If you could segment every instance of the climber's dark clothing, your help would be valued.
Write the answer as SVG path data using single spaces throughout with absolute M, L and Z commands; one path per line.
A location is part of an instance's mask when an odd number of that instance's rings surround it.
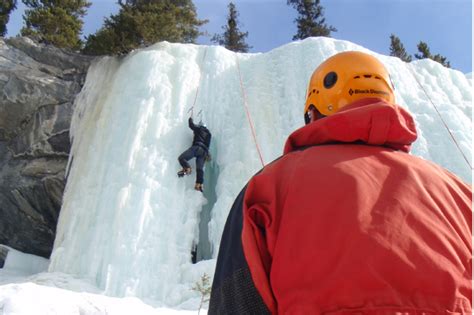
M 188 121 L 189 128 L 193 130 L 194 136 L 192 146 L 185 151 L 180 155 L 178 159 L 181 166 L 185 169 L 190 168 L 188 161 L 194 157 L 196 158 L 196 183 L 202 184 L 204 179 L 203 178 L 204 173 L 203 169 L 206 158 L 207 157 L 211 139 L 211 133 L 205 126 L 201 125 L 195 125 L 190 117 Z

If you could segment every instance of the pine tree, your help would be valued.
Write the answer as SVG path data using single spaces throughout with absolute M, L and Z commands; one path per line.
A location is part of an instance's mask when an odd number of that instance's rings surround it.
M 431 59 L 439 63 L 448 68 L 451 68 L 450 63 L 451 62 L 447 61 L 447 58 L 439 54 L 433 55 Z
M 228 6 L 229 14 L 227 20 L 227 25 L 223 26 L 224 33 L 220 35 L 221 34 L 215 34 L 211 40 L 212 41 L 221 45 L 232 51 L 237 52 L 247 52 L 251 47 L 245 42 L 245 38 L 248 36 L 248 32 L 240 32 L 238 18 L 239 14 L 234 3 L 230 2 Z
M 119 0 L 120 10 L 118 14 L 113 15 L 105 19 L 104 26 L 96 33 L 87 37 L 87 41 L 83 51 L 84 53 L 93 55 L 112 54 L 125 54 L 136 48 L 145 47 L 160 41 L 193 43 L 200 34 L 198 27 L 206 23 L 208 20 L 199 20 L 192 0 Z
M 432 55 L 428 46 L 426 42 L 420 41 L 417 47 L 418 51 L 422 54 L 415 54 L 416 59 L 423 59 L 428 58 L 433 60 L 439 63 L 448 68 L 450 68 L 450 62 L 446 60 L 448 59 L 440 54 Z
M 308 37 L 315 36 L 323 36 L 330 37 L 331 32 L 335 32 L 338 30 L 336 28 L 325 23 L 324 12 L 324 8 L 320 4 L 320 0 L 287 0 L 287 4 L 292 6 L 298 11 L 298 16 L 295 20 L 297 27 L 297 34 L 293 36 L 293 40 L 304 39 Z
M 6 35 L 7 31 L 7 25 L 9 21 L 10 14 L 16 7 L 17 1 L 15 0 L 0 0 L 0 36 L 2 37 Z
M 80 35 L 82 31 L 83 23 L 82 19 L 91 3 L 86 0 L 21 0 L 29 9 L 25 11 L 24 18 L 26 26 L 21 29 L 21 35 L 34 37 L 40 41 L 49 43 L 61 48 L 80 49 L 82 45 L 82 41 L 80 39 Z
M 422 59 L 431 58 L 431 55 L 430 50 L 426 42 L 420 41 L 418 45 L 417 46 L 418 51 L 422 54 L 421 55 L 417 54 L 415 54 L 415 57 L 418 59 Z
M 397 57 L 406 62 L 411 62 L 413 58 L 409 55 L 408 55 L 403 45 L 398 37 L 393 34 L 391 34 L 390 38 L 391 42 L 390 49 L 390 55 L 393 56 Z

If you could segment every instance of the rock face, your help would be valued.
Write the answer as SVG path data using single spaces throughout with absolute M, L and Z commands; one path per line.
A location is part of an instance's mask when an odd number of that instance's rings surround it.
M 65 52 L 56 48 L 36 43 L 27 38 L 18 37 L 9 39 L 0 38 L 0 244 L 4 244 L 21 251 L 49 258 L 52 248 L 65 182 L 65 171 L 70 148 L 69 137 L 69 127 L 72 115 L 74 98 L 81 88 L 88 68 L 92 59 L 82 55 Z

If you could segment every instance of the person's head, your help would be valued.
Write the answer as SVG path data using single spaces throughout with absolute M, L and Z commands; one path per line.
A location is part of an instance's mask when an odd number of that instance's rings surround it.
M 335 114 L 344 107 L 358 100 L 366 98 L 379 98 L 387 101 L 391 103 L 395 103 L 394 88 L 387 70 L 383 64 L 376 58 L 366 53 L 354 51 L 347 51 L 335 55 L 329 58 L 318 66 L 312 75 L 308 86 L 304 111 L 305 121 L 306 124 L 317 119 Z
M 206 124 L 201 120 L 203 119 L 201 119 L 198 124 L 199 127 L 206 127 Z

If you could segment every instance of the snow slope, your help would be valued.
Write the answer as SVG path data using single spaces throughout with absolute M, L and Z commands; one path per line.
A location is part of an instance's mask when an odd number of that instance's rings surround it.
M 377 56 L 388 68 L 395 86 L 397 102 L 412 113 L 418 126 L 419 137 L 411 153 L 442 165 L 470 183 L 472 174 L 466 158 L 472 161 L 472 77 L 429 60 L 416 61 L 408 64 L 396 58 L 376 54 L 350 42 L 325 38 L 311 38 L 304 41 L 291 43 L 264 54 L 236 54 L 221 47 L 162 43 L 132 53 L 122 59 L 102 58 L 90 68 L 84 88 L 76 101 L 76 108 L 71 129 L 73 144 L 67 184 L 48 274 L 41 274 L 42 279 L 68 275 L 90 283 L 94 292 L 115 297 L 137 297 L 156 307 L 180 309 L 198 309 L 200 295 L 190 289 L 204 273 L 212 276 L 223 226 L 234 199 L 250 177 L 262 167 L 245 110 L 247 104 L 264 162 L 269 163 L 281 154 L 286 137 L 294 130 L 303 125 L 303 107 L 308 79 L 318 64 L 335 53 L 348 50 L 361 50 Z M 213 134 L 211 149 L 213 159 L 206 167 L 204 195 L 193 190 L 194 174 L 183 179 L 176 178 L 178 167 L 177 156 L 191 144 L 192 132 L 187 126 L 187 117 L 196 97 L 193 116 L 204 121 Z M 37 289 L 31 284 L 21 286 L 10 284 L 0 287 L 0 303 L 5 291 L 27 295 Z M 191 249 L 197 242 L 199 263 L 191 264 Z M 457 147 L 446 126 L 450 129 L 461 150 Z M 74 281 L 66 281 L 65 288 Z

